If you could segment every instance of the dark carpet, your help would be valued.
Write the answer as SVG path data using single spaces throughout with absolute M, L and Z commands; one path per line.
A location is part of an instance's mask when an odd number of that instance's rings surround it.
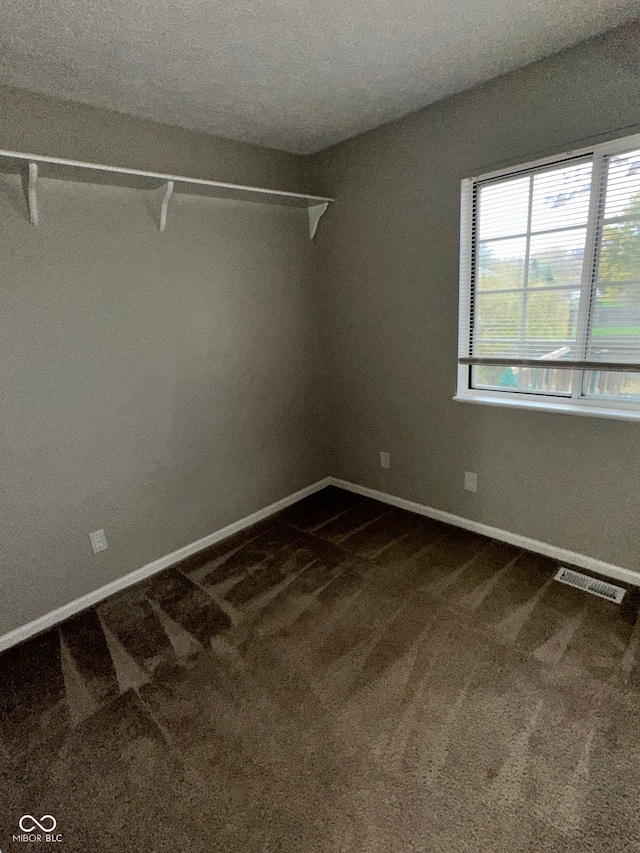
M 244 853 L 572 853 L 640 850 L 640 594 L 631 588 L 620 607 L 552 581 L 557 565 L 552 560 L 330 487 L 280 513 L 0 655 L 0 849 L 6 851 L 57 849 L 66 853 L 165 851 Z M 62 840 L 54 843 L 12 840 L 22 815 L 54 815 Z

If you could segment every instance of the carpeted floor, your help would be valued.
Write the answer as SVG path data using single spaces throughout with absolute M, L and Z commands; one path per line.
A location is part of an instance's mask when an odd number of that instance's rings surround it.
M 631 589 L 620 607 L 552 581 L 554 561 L 330 487 L 260 524 L 0 655 L 0 848 L 4 851 L 57 849 L 65 853 L 161 851 L 257 853 L 594 853 L 640 850 L 640 594 Z M 54 815 L 61 843 L 11 841 L 21 815 Z

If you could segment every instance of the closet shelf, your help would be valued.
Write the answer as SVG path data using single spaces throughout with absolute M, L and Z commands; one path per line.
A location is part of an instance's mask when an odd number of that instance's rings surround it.
M 74 181 L 101 183 L 159 191 L 158 226 L 160 231 L 165 231 L 169 203 L 173 193 L 189 193 L 218 198 L 249 201 L 261 203 L 307 208 L 310 239 L 315 236 L 320 219 L 334 199 L 325 197 L 195 178 L 46 156 L 5 150 L 0 150 L 0 172 L 16 172 L 22 175 L 25 194 L 28 203 L 30 220 L 33 225 L 38 225 L 37 181 L 40 177 Z

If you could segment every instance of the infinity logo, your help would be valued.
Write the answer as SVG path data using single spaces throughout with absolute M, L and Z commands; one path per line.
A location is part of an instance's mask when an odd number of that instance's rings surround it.
M 42 832 L 49 833 L 53 832 L 55 830 L 57 823 L 56 819 L 50 815 L 45 815 L 41 817 L 39 821 L 31 815 L 26 814 L 21 817 L 19 823 L 20 829 L 28 833 L 32 832 L 34 829 L 39 828 Z M 50 821 L 50 825 L 45 825 L 45 821 Z M 27 823 L 29 820 L 31 824 Z

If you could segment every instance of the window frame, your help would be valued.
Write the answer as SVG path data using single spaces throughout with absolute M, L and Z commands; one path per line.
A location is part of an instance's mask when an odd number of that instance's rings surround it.
M 460 218 L 458 358 L 469 356 L 471 332 L 471 303 L 473 262 L 472 249 L 474 236 L 473 229 L 474 192 L 477 182 L 512 177 L 549 166 L 558 165 L 565 160 L 591 156 L 593 161 L 592 187 L 600 186 L 605 157 L 640 148 L 640 132 L 605 142 L 567 151 L 524 163 L 514 165 L 463 179 L 461 185 Z M 615 419 L 640 421 L 640 401 L 629 401 L 608 397 L 596 398 L 584 396 L 584 379 L 590 371 L 583 369 L 574 369 L 571 396 L 472 388 L 472 365 L 458 363 L 456 401 Z M 599 221 L 597 215 L 600 204 L 600 193 L 592 191 L 590 195 L 585 254 L 589 249 L 594 253 Z M 581 299 L 581 322 L 585 336 L 588 317 L 589 300 Z M 587 280 L 591 281 L 592 267 L 585 262 L 581 287 L 582 298 Z

